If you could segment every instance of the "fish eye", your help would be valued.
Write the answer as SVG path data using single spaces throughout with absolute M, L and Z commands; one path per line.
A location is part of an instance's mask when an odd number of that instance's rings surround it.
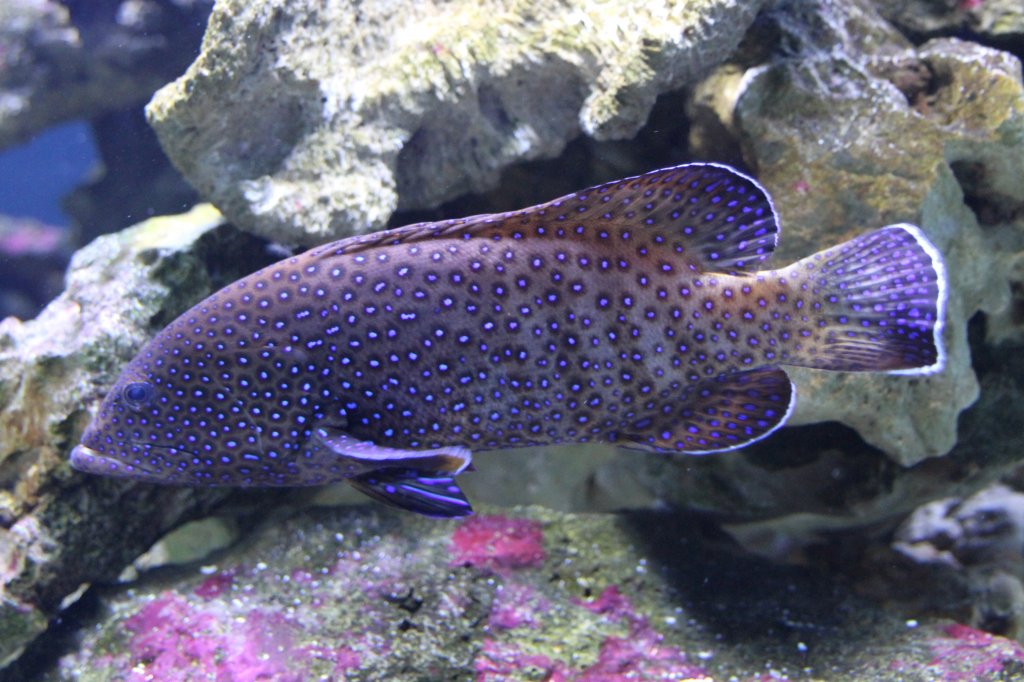
M 143 382 L 133 382 L 126 385 L 122 391 L 122 398 L 129 407 L 136 408 L 140 408 L 149 402 L 153 393 L 153 388 L 151 384 Z

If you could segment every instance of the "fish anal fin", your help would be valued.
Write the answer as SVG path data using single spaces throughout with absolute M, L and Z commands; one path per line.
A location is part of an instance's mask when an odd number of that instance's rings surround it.
M 786 373 L 778 367 L 765 367 L 701 381 L 680 401 L 680 407 L 661 418 L 640 420 L 634 433 L 620 436 L 625 447 L 692 454 L 708 454 L 741 448 L 764 438 L 784 424 L 795 406 L 796 390 Z
M 466 516 L 473 513 L 472 507 L 452 476 L 432 475 L 416 470 L 389 469 L 378 472 L 365 474 L 349 481 L 359 491 L 376 500 L 394 507 L 432 517 L 451 518 Z

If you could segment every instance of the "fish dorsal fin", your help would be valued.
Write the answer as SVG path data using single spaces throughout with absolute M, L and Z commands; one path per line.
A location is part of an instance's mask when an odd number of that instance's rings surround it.
M 311 250 L 310 257 L 321 258 L 353 254 L 377 247 L 460 237 L 503 235 L 519 239 L 530 236 L 563 234 L 574 239 L 606 238 L 613 234 L 627 237 L 631 233 L 654 233 L 697 271 L 739 273 L 757 271 L 774 251 L 778 234 L 778 221 L 769 195 L 755 180 L 727 166 L 710 163 L 694 163 L 667 168 L 597 186 L 521 210 L 417 224 L 337 241 Z
M 775 249 L 779 231 L 777 217 L 768 193 L 753 179 L 729 167 L 711 163 L 693 163 L 663 169 L 602 185 L 572 195 L 596 217 L 612 224 L 619 230 L 651 230 L 661 233 L 681 257 L 698 271 L 740 273 L 760 270 Z
M 428 241 L 455 236 L 471 236 L 483 230 L 500 228 L 505 219 L 523 212 L 497 214 L 481 214 L 461 218 L 430 222 L 423 222 L 367 234 L 350 237 L 325 244 L 310 250 L 306 255 L 313 258 L 332 258 L 336 256 L 357 254 L 378 247 Z

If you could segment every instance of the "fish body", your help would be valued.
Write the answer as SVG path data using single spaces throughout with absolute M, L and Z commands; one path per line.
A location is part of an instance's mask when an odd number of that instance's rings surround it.
M 423 513 L 447 517 L 471 511 L 454 478 L 470 466 L 473 451 L 568 442 L 609 441 L 645 450 L 702 454 L 738 448 L 760 439 L 784 424 L 795 403 L 795 390 L 782 367 L 791 365 L 847 371 L 934 372 L 944 363 L 941 335 L 947 284 L 940 254 L 917 227 L 887 226 L 779 270 L 765 269 L 778 237 L 777 218 L 767 193 L 751 178 L 718 164 L 688 164 L 610 183 L 519 211 L 415 225 L 330 243 L 277 263 L 229 285 L 183 314 L 144 347 L 119 378 L 71 458 L 79 470 L 167 483 L 226 485 L 310 485 L 345 479 L 378 499 Z

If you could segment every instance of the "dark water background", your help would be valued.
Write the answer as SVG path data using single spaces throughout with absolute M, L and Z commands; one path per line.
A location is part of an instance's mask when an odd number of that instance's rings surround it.
M 68 226 L 70 221 L 60 206 L 61 198 L 82 182 L 96 165 L 98 157 L 91 130 L 85 122 L 73 122 L 45 130 L 27 143 L 0 153 L 0 215 L 9 218 L 32 218 L 54 226 Z
M 64 271 L 73 248 L 89 239 L 74 227 L 75 222 L 62 206 L 73 191 L 101 173 L 101 163 L 92 127 L 84 121 L 76 121 L 47 129 L 25 143 L 0 153 L 0 319 L 12 316 L 25 320 L 33 318 L 43 306 L 63 289 Z

